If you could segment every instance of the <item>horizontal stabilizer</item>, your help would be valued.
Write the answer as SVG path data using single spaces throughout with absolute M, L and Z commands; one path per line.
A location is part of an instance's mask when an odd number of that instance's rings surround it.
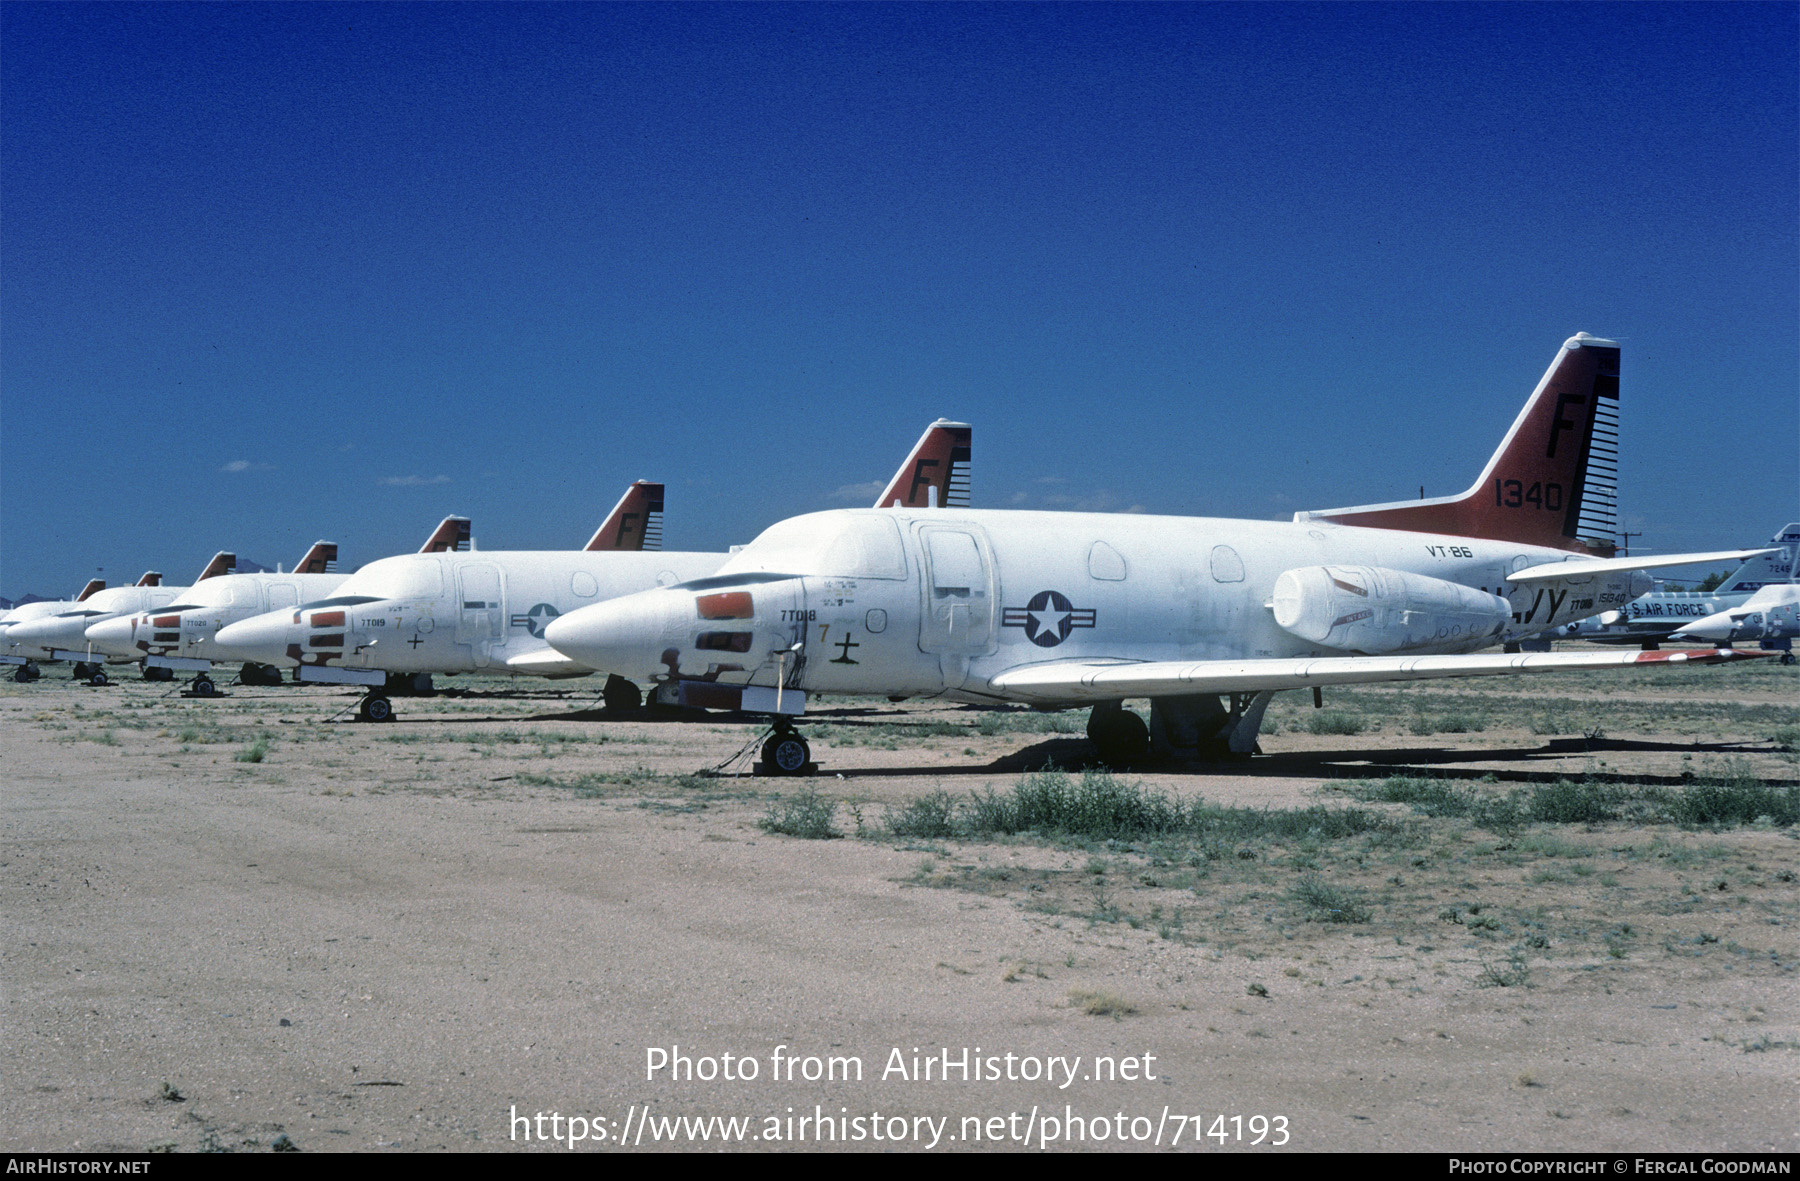
M 630 485 L 621 499 L 583 548 L 584 552 L 661 550 L 662 528 L 664 504 L 664 484 L 639 480 Z
M 1701 564 L 1719 561 L 1737 561 L 1774 552 L 1771 548 L 1589 560 L 1578 559 L 1529 567 L 1508 575 L 1508 581 L 1518 584 L 1547 581 L 1633 570 Z
M 1681 651 L 1567 652 L 1538 653 L 1361 657 L 1334 657 L 1240 660 L 1129 662 L 1075 661 L 1022 666 L 991 678 L 991 686 L 1011 696 L 1052 703 L 1120 700 L 1126 698 L 1296 689 L 1320 686 L 1561 671 L 1583 671 L 1646 665 L 1709 664 L 1756 657 L 1763 653 L 1715 649 Z

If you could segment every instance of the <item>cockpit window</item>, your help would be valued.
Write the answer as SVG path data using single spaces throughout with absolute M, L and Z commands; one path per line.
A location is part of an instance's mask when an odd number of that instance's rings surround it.
M 881 512 L 838 512 L 803 515 L 772 526 L 720 568 L 719 576 L 760 572 L 781 572 L 785 574 L 903 580 L 907 575 L 906 556 L 898 525 L 892 516 Z

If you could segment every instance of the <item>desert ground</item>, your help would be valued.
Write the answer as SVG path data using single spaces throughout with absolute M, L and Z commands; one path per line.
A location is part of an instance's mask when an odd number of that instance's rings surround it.
M 1252 760 L 1093 770 L 1080 714 L 828 699 L 805 722 L 821 772 L 807 780 L 730 775 L 756 723 L 725 715 L 605 712 L 595 685 L 453 677 L 382 725 L 351 722 L 354 693 L 323 687 L 242 688 L 207 701 L 123 672 L 109 688 L 74 684 L 54 665 L 37 684 L 2 683 L 0 1151 L 197 1151 L 759 1149 L 1800 1151 L 1800 667 L 1754 665 L 1378 687 L 1279 696 Z

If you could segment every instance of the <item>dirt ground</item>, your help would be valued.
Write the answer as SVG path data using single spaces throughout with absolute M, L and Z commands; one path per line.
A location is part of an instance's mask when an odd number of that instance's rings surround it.
M 350 723 L 343 690 L 233 687 L 223 699 L 189 700 L 127 672 L 113 687 L 75 685 L 55 666 L 35 685 L 0 684 L 1 1150 L 342 1150 L 707 1148 L 1317 1150 L 1800 1151 L 1800 827 L 1776 814 L 1697 820 L 1693 794 L 1711 790 L 1792 802 L 1800 743 L 1800 671 L 1766 662 L 1743 667 L 1439 684 L 1278 698 L 1256 759 L 1228 765 L 1133 768 L 1087 786 L 1221 809 L 1209 828 L 1110 839 L 971 830 L 966 818 L 1025 784 L 1082 785 L 1084 715 L 827 701 L 805 725 L 821 774 L 809 780 L 704 777 L 755 735 L 739 718 L 604 714 L 592 686 L 455 679 L 384 726 Z M 1613 809 L 1605 818 L 1543 819 L 1570 792 Z M 956 824 L 955 836 L 918 835 L 923 798 Z M 811 808 L 841 839 L 782 835 Z

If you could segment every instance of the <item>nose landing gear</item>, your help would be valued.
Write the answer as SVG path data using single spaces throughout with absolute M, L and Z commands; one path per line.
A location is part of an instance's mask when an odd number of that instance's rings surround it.
M 761 774 L 772 776 L 787 776 L 808 775 L 817 771 L 817 764 L 811 761 L 809 745 L 786 717 L 778 717 L 773 724 L 773 731 L 762 747 L 760 769 Z

